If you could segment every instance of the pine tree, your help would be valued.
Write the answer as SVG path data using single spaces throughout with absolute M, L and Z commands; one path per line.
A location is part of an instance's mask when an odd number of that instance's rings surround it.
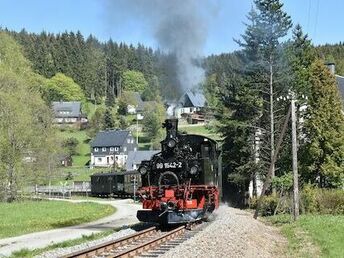
M 242 37 L 242 41 L 238 41 L 239 45 L 244 47 L 244 57 L 247 64 L 245 74 L 253 87 L 259 91 L 259 96 L 263 101 L 260 120 L 257 126 L 263 128 L 260 131 L 262 134 L 260 138 L 262 142 L 260 150 L 260 157 L 261 161 L 265 166 L 265 171 L 272 163 L 272 176 L 275 176 L 275 165 L 273 162 L 273 158 L 275 151 L 276 121 L 275 112 L 276 114 L 276 104 L 275 102 L 276 96 L 286 92 L 285 78 L 283 78 L 285 74 L 282 47 L 280 41 L 288 32 L 292 25 L 290 17 L 282 10 L 283 4 L 278 0 L 254 0 L 255 8 L 252 9 L 248 16 L 250 22 L 247 26 L 245 33 Z
M 282 9 L 283 5 L 277 0 L 255 0 L 255 6 L 249 13 L 247 17 L 249 21 L 241 40 L 236 41 L 243 49 L 239 57 L 240 62 L 238 66 L 229 68 L 219 78 L 220 102 L 219 116 L 220 124 L 220 131 L 224 137 L 223 158 L 226 168 L 225 173 L 228 173 L 228 178 L 238 188 L 230 193 L 241 192 L 239 199 L 243 199 L 248 188 L 249 181 L 256 178 L 256 173 L 266 173 L 273 159 L 275 146 L 274 140 L 276 132 L 275 127 L 275 103 L 276 93 L 283 90 L 285 81 L 284 77 L 282 45 L 280 41 L 287 33 L 291 26 L 291 19 Z
M 342 188 L 344 180 L 344 116 L 342 112 L 342 106 L 335 78 L 323 64 L 319 59 L 312 64 L 310 77 L 311 87 L 311 93 L 308 104 L 305 126 L 305 135 L 307 142 L 303 154 L 303 171 L 302 175 L 305 181 L 317 182 L 320 187 L 337 187 Z
M 304 114 L 303 110 L 306 104 L 305 96 L 309 96 L 311 93 L 310 72 L 312 63 L 315 59 L 314 49 L 307 35 L 304 34 L 300 25 L 296 25 L 293 31 L 293 37 L 291 42 L 288 42 L 286 49 L 286 56 L 289 66 L 288 88 L 294 92 L 297 98 L 297 109 L 298 125 L 299 129 L 297 134 L 298 136 L 298 141 L 299 149 L 302 149 L 304 144 L 304 138 L 301 130 L 304 119 Z M 291 137 L 291 124 L 289 124 L 282 144 L 276 165 L 279 169 L 281 174 L 289 173 L 292 169 L 292 159 L 291 152 L 292 154 Z M 284 119 L 290 104 L 289 100 L 281 103 L 281 110 L 278 114 Z M 302 162 L 301 156 L 299 157 L 300 164 Z
M 105 111 L 104 116 L 104 122 L 103 129 L 107 130 L 108 129 L 113 129 L 115 125 L 115 124 L 112 112 L 111 111 L 108 107 Z
M 246 193 L 249 183 L 257 169 L 258 164 L 256 162 L 254 153 L 255 135 L 257 119 L 259 116 L 259 108 L 262 104 L 260 99 L 256 97 L 255 93 L 245 79 L 234 74 L 230 75 L 222 74 L 218 79 L 220 94 L 220 104 L 216 116 L 220 123 L 219 131 L 223 136 L 223 161 L 225 165 L 224 176 L 229 181 L 224 184 L 224 192 L 225 198 L 230 200 L 232 205 L 243 207 Z

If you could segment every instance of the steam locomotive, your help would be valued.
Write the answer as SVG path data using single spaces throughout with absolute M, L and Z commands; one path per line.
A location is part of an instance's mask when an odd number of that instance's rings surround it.
M 150 160 L 142 161 L 138 170 L 140 172 L 142 180 L 142 187 L 137 190 L 143 204 L 143 209 L 137 212 L 137 217 L 140 221 L 156 223 L 167 225 L 193 222 L 205 218 L 219 206 L 221 174 L 221 165 L 219 165 L 219 159 L 220 153 L 216 141 L 204 136 L 178 133 L 178 119 L 168 119 L 162 124 L 166 131 L 166 137 L 161 143 L 162 151 L 152 156 Z

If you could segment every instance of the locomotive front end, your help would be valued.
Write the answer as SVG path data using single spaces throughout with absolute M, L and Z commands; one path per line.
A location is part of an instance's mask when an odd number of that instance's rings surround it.
M 143 204 L 143 210 L 138 210 L 137 217 L 140 221 L 147 222 L 153 222 L 161 224 L 171 224 L 186 223 L 202 219 L 219 206 L 218 175 L 218 152 L 216 142 L 204 136 L 181 134 L 178 131 L 178 119 L 167 119 L 163 125 L 166 129 L 166 137 L 161 143 L 161 152 L 154 155 L 150 160 L 142 162 L 139 168 L 142 178 L 142 186 L 138 192 Z

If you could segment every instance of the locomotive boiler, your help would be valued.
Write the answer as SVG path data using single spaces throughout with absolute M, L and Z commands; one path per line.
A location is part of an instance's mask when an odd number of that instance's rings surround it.
M 153 156 L 150 160 L 142 161 L 138 169 L 142 178 L 142 186 L 139 190 L 138 193 L 142 201 L 143 209 L 137 212 L 137 218 L 143 222 L 150 222 L 168 225 L 169 224 L 187 223 L 203 219 L 205 218 L 219 206 L 219 183 L 221 168 L 218 161 L 220 153 L 216 141 L 204 136 L 178 133 L 178 119 L 167 119 L 163 125 L 166 130 L 166 137 L 161 143 L 161 151 Z

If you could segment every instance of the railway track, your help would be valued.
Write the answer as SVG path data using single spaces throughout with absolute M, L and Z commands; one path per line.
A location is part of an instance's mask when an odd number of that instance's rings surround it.
M 111 257 L 132 257 L 136 256 L 147 257 L 156 257 L 160 255 L 191 237 L 202 229 L 199 224 L 193 224 L 190 229 L 183 226 L 181 226 L 166 232 L 160 230 L 156 227 L 152 227 L 138 232 L 134 234 L 111 241 L 106 242 L 86 249 L 63 256 L 60 258 L 77 258 L 92 257 L 96 258 Z

